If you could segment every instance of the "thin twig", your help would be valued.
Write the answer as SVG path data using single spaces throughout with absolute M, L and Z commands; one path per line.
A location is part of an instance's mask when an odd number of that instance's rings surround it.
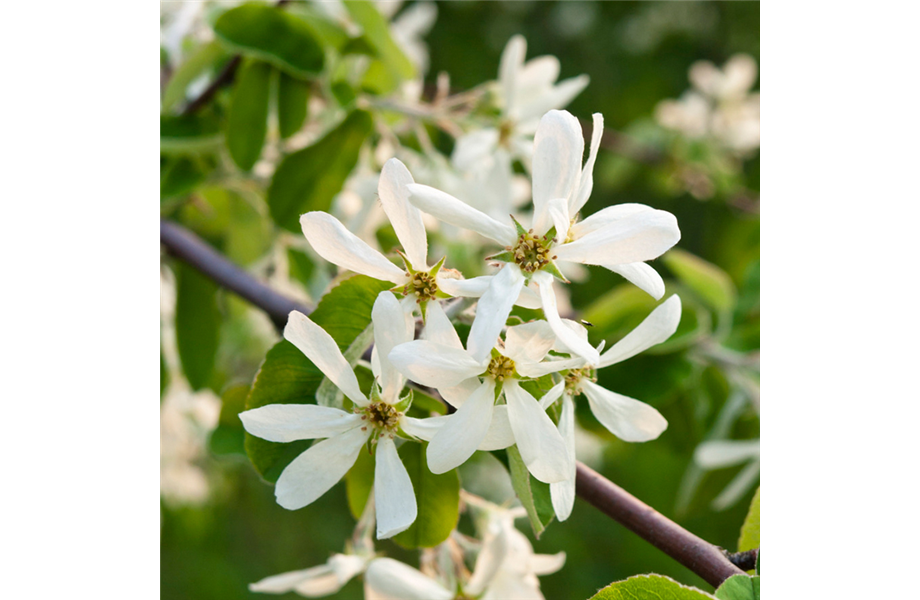
M 577 462 L 576 491 L 579 496 L 648 541 L 716 587 L 729 576 L 745 573 L 732 563 L 722 549 L 701 539 L 667 518 L 582 463 Z M 220 285 L 235 292 L 255 306 L 265 311 L 279 327 L 283 327 L 290 310 L 298 310 L 307 314 L 310 309 L 274 291 L 235 265 L 186 229 L 169 221 L 161 220 L 160 240 L 171 255 L 187 262 Z

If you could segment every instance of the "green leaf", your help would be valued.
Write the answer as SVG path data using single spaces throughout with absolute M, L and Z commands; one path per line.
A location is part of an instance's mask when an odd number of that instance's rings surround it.
M 372 2 L 365 0 L 345 0 L 345 5 L 354 19 L 363 29 L 364 37 L 381 59 L 372 61 L 365 78 L 365 88 L 376 93 L 384 94 L 393 90 L 401 81 L 410 79 L 415 76 L 415 68 L 390 35 L 390 29 L 387 20 L 381 15 Z
M 160 152 L 166 154 L 183 154 L 199 152 L 212 152 L 217 150 L 222 139 L 219 120 L 213 112 L 206 112 L 180 116 L 160 115 Z
M 238 416 L 245 408 L 245 402 L 250 386 L 246 384 L 236 384 L 226 389 L 221 397 L 222 405 L 217 427 L 212 432 L 209 439 L 209 447 L 211 452 L 216 455 L 222 455 L 245 454 L 244 441 L 244 430 Z
M 446 540 L 457 524 L 459 516 L 459 498 L 460 482 L 456 469 L 440 475 L 432 474 L 427 465 L 427 444 L 408 442 L 400 447 L 398 453 L 409 475 L 417 501 L 418 513 L 416 521 L 406 530 L 391 539 L 399 545 L 408 549 L 435 546 Z
M 366 449 L 362 449 L 355 463 L 346 475 L 346 494 L 350 512 L 356 520 L 360 519 L 369 497 L 374 482 L 375 464 L 375 456 L 371 454 Z
M 165 359 L 161 349 L 160 356 L 160 395 L 161 400 L 167 387 L 169 383 L 169 374 Z
M 268 63 L 257 61 L 246 61 L 240 69 L 234 87 L 227 127 L 227 145 L 231 156 L 239 168 L 245 171 L 251 169 L 260 156 L 267 132 L 267 125 L 271 79 L 273 70 Z
M 286 9 L 288 13 L 302 20 L 311 30 L 316 41 L 324 48 L 332 48 L 339 50 L 348 43 L 350 38 L 347 32 L 337 23 L 318 10 L 311 4 L 296 2 L 288 5 Z
M 511 476 L 512 486 L 526 511 L 537 540 L 555 516 L 550 494 L 549 485 L 539 481 L 530 474 L 516 446 L 507 447 L 508 467 Z
M 185 375 L 193 389 L 199 390 L 207 386 L 211 378 L 215 361 L 219 338 L 219 328 L 221 318 L 216 299 L 217 285 L 193 268 L 181 262 L 175 263 L 177 283 L 176 314 L 176 339 L 180 361 Z
M 309 84 L 304 81 L 294 78 L 283 72 L 280 75 L 278 91 L 278 115 L 279 133 L 282 138 L 288 138 L 301 129 L 307 117 L 309 93 Z
M 759 576 L 752 577 L 740 574 L 731 576 L 722 583 L 715 592 L 715 597 L 721 600 L 760 600 L 760 595 Z
M 737 299 L 737 292 L 730 276 L 717 266 L 681 249 L 674 248 L 664 254 L 661 258 L 674 275 L 697 294 L 704 303 L 719 312 L 729 312 L 734 309 Z
M 287 254 L 290 276 L 297 280 L 309 289 L 310 281 L 316 266 L 310 258 L 304 252 L 288 247 Z
M 372 129 L 373 121 L 370 115 L 363 111 L 354 111 L 338 126 L 312 145 L 285 157 L 277 168 L 268 191 L 268 203 L 272 217 L 277 224 L 293 232 L 300 232 L 299 216 L 305 212 L 319 210 L 328 210 L 335 195 L 341 191 L 347 178 L 357 162 L 360 149 Z
M 247 3 L 227 11 L 218 18 L 214 25 L 215 34 L 226 44 L 236 51 L 264 60 L 295 77 L 306 78 L 319 74 L 323 70 L 324 54 L 311 27 L 301 19 L 275 7 L 263 4 Z
M 655 574 L 634 576 L 622 581 L 612 583 L 593 596 L 588 600 L 712 600 L 716 597 L 696 588 L 685 586 L 668 577 Z
M 227 54 L 221 44 L 216 40 L 200 47 L 186 59 L 172 75 L 165 89 L 161 105 L 162 112 L 169 111 L 176 103 L 185 99 L 188 86 L 196 79 L 203 74 Z
M 321 371 L 289 341 L 282 340 L 269 351 L 256 376 L 246 401 L 246 409 L 252 409 L 271 404 L 301 403 L 315 404 L 315 395 L 324 377 Z M 328 332 L 343 352 L 370 323 L 373 304 L 379 293 L 393 285 L 360 275 L 345 280 L 326 294 L 309 318 Z M 246 433 L 245 442 L 246 452 L 258 472 L 268 481 L 274 482 L 289 463 L 312 444 L 312 440 L 302 440 L 286 444 L 270 442 Z
M 741 552 L 760 547 L 759 530 L 760 532 L 760 523 L 759 519 L 760 513 L 760 490 L 759 486 L 751 502 L 749 510 L 741 529 L 738 545 L 738 551 Z
M 183 156 L 161 156 L 160 189 L 161 203 L 167 200 L 187 195 L 207 179 L 208 175 L 213 168 L 213 164 L 201 157 Z

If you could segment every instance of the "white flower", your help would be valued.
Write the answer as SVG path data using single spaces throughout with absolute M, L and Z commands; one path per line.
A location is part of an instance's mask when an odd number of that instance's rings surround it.
M 312 598 L 326 596 L 337 592 L 351 579 L 365 570 L 368 563 L 368 557 L 346 554 L 335 554 L 323 565 L 280 574 L 268 577 L 249 585 L 249 590 L 253 592 L 280 594 L 293 591 L 303 596 Z
M 731 506 L 741 498 L 750 488 L 758 478 L 760 470 L 760 439 L 752 440 L 714 440 L 701 443 L 696 449 L 694 456 L 694 462 L 705 470 L 710 470 L 724 468 L 747 462 L 749 462 L 713 501 L 711 506 L 716 510 L 721 511 Z
M 574 466 L 566 463 L 564 442 L 552 421 L 534 397 L 519 385 L 519 378 L 537 377 L 566 368 L 566 362 L 541 362 L 555 342 L 555 335 L 543 320 L 508 328 L 504 344 L 496 348 L 487 347 L 484 358 L 477 358 L 478 348 L 464 349 L 455 331 L 443 313 L 431 310 L 426 328 L 426 338 L 399 345 L 389 355 L 390 360 L 403 375 L 420 384 L 436 388 L 447 401 L 458 408 L 457 413 L 431 421 L 440 427 L 431 436 L 427 454 L 429 467 L 433 473 L 442 473 L 461 465 L 478 449 L 498 449 L 516 443 L 524 462 L 536 478 L 547 483 L 568 479 Z M 495 406 L 498 387 L 506 400 L 506 405 Z M 493 314 L 478 311 L 473 327 L 479 319 L 493 319 Z
M 546 318 L 556 335 L 574 352 L 594 364 L 600 359 L 597 351 L 562 324 L 552 287 L 554 277 L 565 280 L 559 268 L 567 263 L 600 265 L 619 273 L 657 298 L 665 292 L 661 278 L 643 262 L 656 258 L 675 244 L 681 238 L 676 219 L 669 213 L 634 203 L 608 207 L 578 223 L 571 222 L 587 201 L 593 187 L 593 169 L 603 129 L 603 118 L 599 113 L 594 115 L 594 128 L 588 160 L 582 169 L 584 142 L 578 120 L 567 112 L 552 110 L 542 117 L 534 141 L 533 188 L 533 228 L 527 231 L 516 222 L 504 224 L 446 193 L 425 185 L 407 184 L 411 202 L 422 210 L 445 222 L 469 229 L 504 246 L 506 251 L 491 257 L 505 263 L 496 275 L 476 278 L 481 284 L 488 281 L 488 288 L 481 295 L 468 347 L 476 361 L 484 360 L 499 334 L 514 304 L 533 307 L 532 297 L 522 291 L 535 292 Z M 457 290 L 456 295 L 471 295 L 472 284 L 467 284 L 466 290 Z M 531 282 L 535 288 L 524 289 Z
M 292 310 L 283 336 L 304 353 L 319 369 L 355 406 L 355 413 L 315 404 L 273 404 L 239 413 L 244 426 L 250 434 L 274 442 L 288 442 L 304 439 L 328 438 L 315 444 L 292 461 L 280 475 L 275 488 L 276 499 L 282 507 L 292 510 L 304 507 L 321 496 L 340 480 L 356 461 L 358 454 L 369 441 L 376 443 L 375 496 L 378 539 L 388 538 L 408 528 L 416 518 L 417 506 L 410 479 L 397 454 L 394 438 L 399 429 L 413 436 L 417 430 L 428 431 L 417 419 L 405 416 L 399 394 L 405 382 L 386 357 L 391 348 L 414 338 L 413 328 L 403 317 L 403 312 L 393 293 L 382 292 L 375 302 L 372 315 L 377 356 L 372 362 L 373 372 L 377 379 L 371 400 L 361 392 L 356 376 L 331 336 L 301 313 Z
M 486 600 L 543 600 L 537 576 L 556 572 L 564 565 L 565 553 L 550 555 L 535 554 L 528 538 L 514 528 L 513 519 L 519 510 L 502 511 L 489 521 L 481 549 L 477 557 L 474 570 L 467 582 L 461 582 L 461 594 Z M 456 597 L 454 592 L 414 568 L 389 558 L 378 558 L 370 562 L 366 572 L 366 599 L 371 600 L 451 600 Z
M 642 442 L 655 439 L 667 428 L 667 422 L 656 409 L 642 402 L 610 391 L 594 383 L 596 371 L 582 361 L 570 369 L 565 376 L 561 415 L 558 426 L 566 445 L 566 455 L 572 466 L 572 476 L 564 481 L 551 483 L 550 490 L 555 513 L 560 521 L 566 520 L 572 512 L 575 494 L 574 464 L 575 460 L 575 434 L 574 397 L 581 393 L 585 395 L 592 411 L 599 422 L 620 439 L 630 442 Z M 681 315 L 681 301 L 675 294 L 659 306 L 631 332 L 601 355 L 597 368 L 602 368 L 624 361 L 667 339 L 676 331 Z M 556 385 L 540 402 L 548 407 L 563 391 Z M 587 334 L 583 327 L 578 326 L 586 340 Z M 572 366 L 572 360 L 559 362 Z
M 589 79 L 587 75 L 582 75 L 556 83 L 560 69 L 559 60 L 553 56 L 541 56 L 525 62 L 527 44 L 524 36 L 516 35 L 509 40 L 501 56 L 499 71 L 499 85 L 501 112 L 499 127 L 478 129 L 457 139 L 452 158 L 453 163 L 460 171 L 473 171 L 489 167 L 497 149 L 502 148 L 514 158 L 520 158 L 529 171 L 531 166 L 532 137 L 540 118 L 546 111 L 564 107 L 587 86 Z

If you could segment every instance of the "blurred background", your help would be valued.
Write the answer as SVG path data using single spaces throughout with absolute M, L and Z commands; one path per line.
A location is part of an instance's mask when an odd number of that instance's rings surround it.
M 704 539 L 734 552 L 759 472 L 759 352 L 759 107 L 756 139 L 710 121 L 702 126 L 691 119 L 695 100 L 686 91 L 706 87 L 706 69 L 698 67 L 695 87 L 688 77 L 692 66 L 706 60 L 719 69 L 741 54 L 759 65 L 759 2 L 485 2 L 436 2 L 437 19 L 422 40 L 428 49 L 427 87 L 434 87 L 439 72 L 449 73 L 451 91 L 462 91 L 496 78 L 502 49 L 513 34 L 526 36 L 529 58 L 551 53 L 561 61 L 561 79 L 588 73 L 591 83 L 566 108 L 587 123 L 594 112 L 603 113 L 607 131 L 595 169 L 595 187 L 585 215 L 611 204 L 637 202 L 674 213 L 683 234 L 677 248 L 655 262 L 671 293 L 680 293 L 685 310 L 677 334 L 662 346 L 599 373 L 600 385 L 656 406 L 670 424 L 658 440 L 642 444 L 621 443 L 598 424 L 583 401 L 579 406 L 579 458 L 651 506 Z M 280 338 L 264 315 L 166 255 L 161 270 L 161 595 L 165 598 L 255 598 L 246 585 L 270 575 L 320 564 L 341 547 L 353 526 L 342 483 L 308 507 L 291 513 L 275 504 L 272 486 L 262 481 L 245 456 L 238 413 L 265 352 Z M 296 297 L 311 293 L 324 266 L 289 256 L 288 274 L 277 275 L 273 227 L 265 212 L 264 187 L 238 174 L 224 178 L 219 168 L 175 186 L 182 159 L 164 151 L 161 214 L 191 229 L 238 263 Z M 533 546 L 538 553 L 567 552 L 566 567 L 539 580 L 546 598 L 587 598 L 609 583 L 639 573 L 660 573 L 703 589 L 712 589 L 696 575 L 579 499 L 566 523 L 553 523 Z M 593 325 L 592 341 L 616 341 L 644 318 L 657 302 L 605 269 L 591 268 L 590 279 L 570 285 L 572 308 Z M 202 30 L 231 4 L 214 4 L 195 12 L 176 2 L 161 4 L 161 80 L 167 79 L 202 42 L 188 33 L 191 20 L 200 20 Z M 726 97 L 730 91 L 748 101 L 760 87 L 755 73 L 747 90 L 709 91 L 708 101 L 728 120 L 742 100 Z M 377 550 L 415 565 L 418 555 L 384 540 Z M 363 598 L 360 581 L 351 581 L 335 598 Z M 449 154 L 451 138 L 435 135 L 436 147 Z M 407 1 L 391 18 L 397 19 L 415 4 Z M 529 526 L 522 520 L 517 525 L 530 536 Z M 747 58 L 733 62 L 747 69 Z

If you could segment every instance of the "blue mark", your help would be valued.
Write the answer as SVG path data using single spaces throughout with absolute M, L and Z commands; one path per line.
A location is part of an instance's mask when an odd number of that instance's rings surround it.
M 760 154 L 760 192 L 766 192 L 768 187 L 767 182 L 767 158 L 770 156 L 767 154 Z

